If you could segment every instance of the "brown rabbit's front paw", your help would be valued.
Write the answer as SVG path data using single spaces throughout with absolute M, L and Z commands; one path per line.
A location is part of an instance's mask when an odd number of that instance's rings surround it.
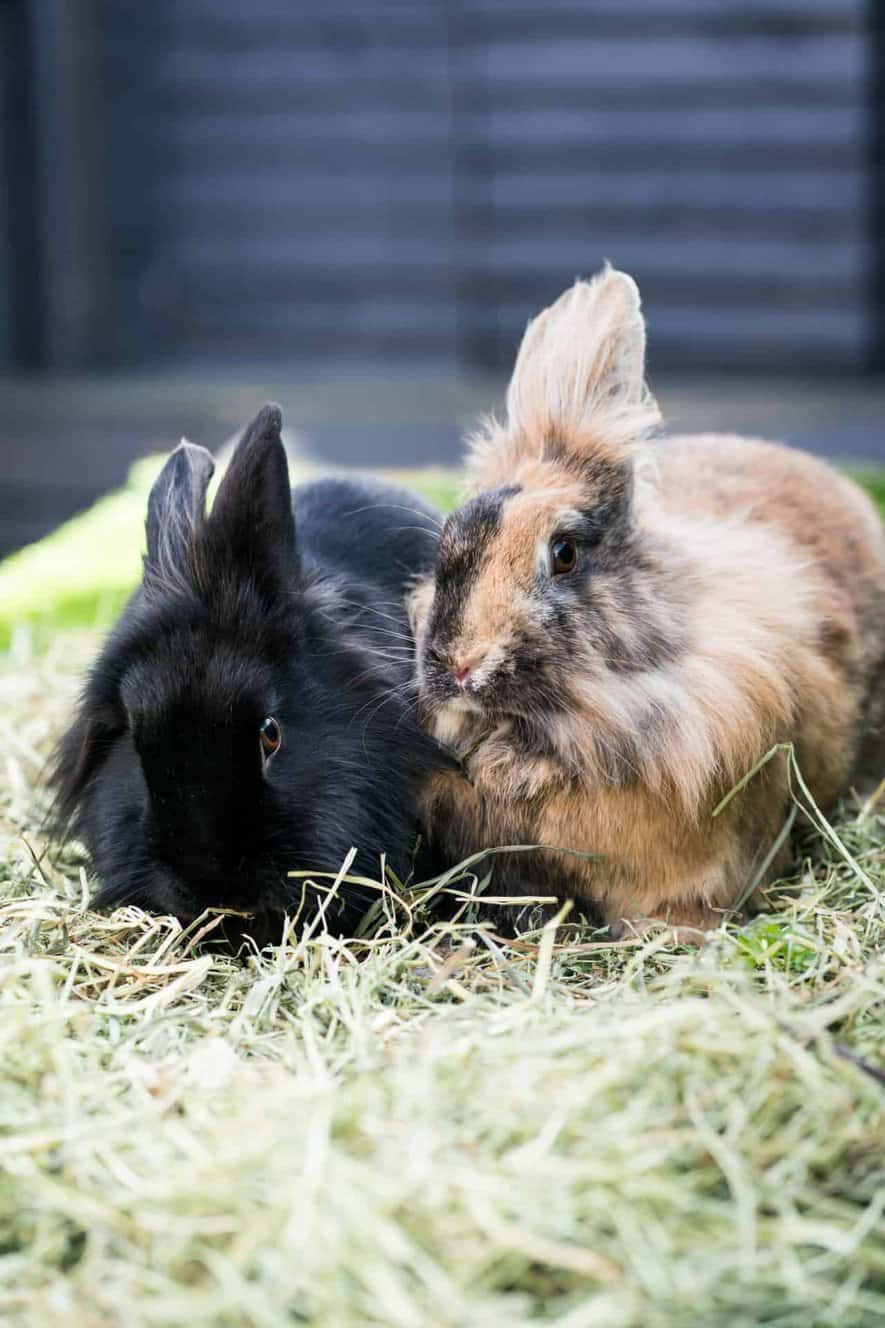
M 700 945 L 706 940 L 707 934 L 720 926 L 723 919 L 723 913 L 704 905 L 686 905 L 675 908 L 662 909 L 659 915 L 648 917 L 621 917 L 609 922 L 609 932 L 614 940 L 645 940 L 653 934 L 660 934 L 676 945 Z
M 557 763 L 549 757 L 529 755 L 513 747 L 502 734 L 494 734 L 479 745 L 465 760 L 465 775 L 477 788 L 504 801 L 525 801 L 534 799 L 563 782 L 563 773 Z

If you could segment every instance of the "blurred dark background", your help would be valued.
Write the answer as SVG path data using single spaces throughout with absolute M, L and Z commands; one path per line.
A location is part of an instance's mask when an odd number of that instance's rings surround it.
M 525 321 L 578 275 L 589 275 L 607 258 L 639 279 L 649 322 L 652 382 L 678 427 L 732 427 L 775 434 L 837 456 L 885 460 L 885 8 L 878 0 L 253 0 L 0 0 L 0 553 L 36 537 L 122 478 L 135 455 L 171 446 L 181 433 L 217 447 L 267 395 L 282 401 L 298 448 L 327 460 L 365 464 L 452 463 L 464 422 L 499 397 Z

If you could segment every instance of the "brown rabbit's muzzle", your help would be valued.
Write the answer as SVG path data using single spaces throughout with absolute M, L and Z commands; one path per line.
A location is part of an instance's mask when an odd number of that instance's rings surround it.
M 570 589 L 550 584 L 548 542 L 562 520 L 573 523 L 581 517 L 574 509 L 583 492 L 572 482 L 567 490 L 560 484 L 551 501 L 546 493 L 511 485 L 473 498 L 449 517 L 441 535 L 435 579 L 417 588 L 412 597 L 412 622 L 418 642 L 418 687 L 425 712 L 444 710 L 463 716 L 482 714 L 493 721 L 504 717 L 537 718 L 562 708 L 564 683 L 574 642 L 575 598 L 581 598 L 578 582 Z
M 420 696 L 423 703 L 432 708 L 447 705 L 466 713 L 480 713 L 493 707 L 515 672 L 511 649 L 495 642 L 485 646 L 460 639 L 450 646 L 430 642 L 421 654 L 418 671 Z
M 493 606 L 486 595 L 474 593 L 455 618 L 445 614 L 446 586 L 435 595 L 424 628 L 419 630 L 417 676 L 420 702 L 426 714 L 438 715 L 444 711 L 463 722 L 483 716 L 491 722 L 506 717 L 535 717 L 558 708 L 562 698 L 559 682 L 560 660 L 542 620 L 543 612 L 524 595 L 499 596 Z M 456 621 L 457 631 L 446 631 L 448 621 Z

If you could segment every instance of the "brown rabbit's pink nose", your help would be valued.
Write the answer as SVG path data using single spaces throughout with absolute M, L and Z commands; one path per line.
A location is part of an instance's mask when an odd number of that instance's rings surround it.
M 476 669 L 482 662 L 481 657 L 474 657 L 474 658 L 458 660 L 452 660 L 450 664 L 450 673 L 457 684 L 461 687 L 465 686 Z

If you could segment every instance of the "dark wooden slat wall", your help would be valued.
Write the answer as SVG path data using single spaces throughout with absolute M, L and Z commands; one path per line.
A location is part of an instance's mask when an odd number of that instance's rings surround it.
M 569 277 L 593 270 L 606 258 L 633 271 L 643 288 L 658 365 L 853 368 L 865 365 L 870 347 L 871 238 L 867 218 L 867 38 L 863 0 L 734 4 L 723 0 L 641 0 L 639 4 L 580 4 L 549 0 L 542 10 L 518 0 L 477 0 L 462 10 L 459 65 L 463 136 L 474 147 L 462 157 L 462 194 L 472 197 L 476 215 L 470 230 L 467 290 L 473 294 L 468 319 L 476 354 L 493 362 L 508 358 L 527 316 L 555 295 Z
M 129 23 L 132 9 L 106 0 L 107 62 L 114 92 L 140 124 L 139 164 L 133 163 L 123 134 L 114 145 L 119 174 L 141 172 L 143 189 L 120 188 L 115 199 L 117 229 L 130 273 L 127 294 L 143 308 L 144 339 L 188 353 L 254 355 L 394 350 L 448 357 L 454 352 L 456 326 L 449 72 L 443 7 L 431 4 L 360 7 L 341 3 L 243 6 L 229 1 L 156 4 L 140 16 L 141 32 L 136 40 Z M 148 51 L 149 73 L 140 87 L 141 51 Z
M 885 7 L 880 0 L 871 0 L 869 12 L 870 69 L 869 86 L 870 121 L 869 131 L 870 191 L 870 229 L 874 263 L 870 292 L 873 315 L 872 344 L 872 368 L 885 375 Z
M 299 0 L 154 0 L 150 6 L 99 0 L 106 96 L 120 357 L 408 353 L 494 365 L 509 357 L 527 317 L 577 275 L 591 273 L 607 258 L 635 272 L 644 289 L 657 365 L 778 369 L 863 368 L 872 355 L 874 238 L 869 224 L 869 37 L 861 0 L 515 0 L 326 0 L 322 7 Z
M 103 178 L 95 0 L 80 0 L 73 6 L 66 0 L 31 0 L 27 10 L 31 64 L 31 103 L 35 149 L 36 241 L 41 269 L 42 361 L 51 369 L 71 369 L 103 359 L 107 346 L 110 279 L 102 188 Z
M 6 0 L 0 6 L 0 198 L 0 230 L 5 253 L 0 263 L 4 270 L 0 303 L 0 324 L 4 325 L 0 366 L 39 362 L 44 340 L 44 291 L 37 235 L 40 227 L 38 196 L 39 153 L 36 140 L 31 89 L 34 82 L 34 61 L 29 34 L 28 13 L 22 0 Z
M 11 117 L 7 109 L 10 104 L 8 61 L 3 54 L 10 48 L 12 37 L 12 20 L 10 11 L 0 5 L 0 367 L 11 361 L 13 355 L 14 343 L 12 306 L 12 281 L 13 259 L 10 198 L 13 180 L 10 142 Z

